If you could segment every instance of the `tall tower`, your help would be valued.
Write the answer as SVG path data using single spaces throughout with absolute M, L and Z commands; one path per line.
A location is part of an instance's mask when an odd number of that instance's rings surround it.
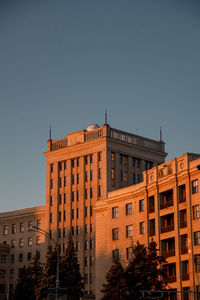
M 109 191 L 125 187 L 142 181 L 142 172 L 156 165 L 164 162 L 166 154 L 164 150 L 164 142 L 153 140 L 112 128 L 106 122 L 101 128 L 96 124 L 90 125 L 87 129 L 68 134 L 65 138 L 53 141 L 50 138 L 47 143 L 46 162 L 46 202 L 47 206 L 46 229 L 56 239 L 62 253 L 66 247 L 67 235 L 71 229 L 80 264 L 80 269 L 85 281 L 85 292 L 92 297 L 95 285 L 94 279 L 95 269 L 95 226 L 94 209 L 96 201 L 105 199 Z

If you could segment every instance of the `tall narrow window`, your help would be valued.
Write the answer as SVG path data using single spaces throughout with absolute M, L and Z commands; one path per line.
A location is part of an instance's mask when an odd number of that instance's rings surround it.
M 99 197 L 103 196 L 102 195 L 102 186 L 99 186 Z
M 102 168 L 99 168 L 99 179 L 103 178 L 102 177 Z
M 192 183 L 192 194 L 199 192 L 198 191 L 198 180 L 196 179 L 197 180 L 193 180 Z
M 118 240 L 119 238 L 119 229 L 117 228 L 113 228 L 112 231 L 112 239 L 114 240 Z
M 143 199 L 139 201 L 139 210 L 140 212 L 144 211 L 144 199 Z
M 98 155 L 98 160 L 101 161 L 102 161 L 102 152 L 99 152 Z

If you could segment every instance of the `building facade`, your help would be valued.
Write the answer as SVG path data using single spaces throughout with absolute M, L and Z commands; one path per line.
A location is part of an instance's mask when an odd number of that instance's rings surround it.
M 81 272 L 85 282 L 85 292 L 88 298 L 94 298 L 96 282 L 95 270 L 96 244 L 96 224 L 94 210 L 95 206 L 105 200 L 108 194 L 129 186 L 142 184 L 144 171 L 164 163 L 166 155 L 165 150 L 165 144 L 161 141 L 157 141 L 112 128 L 106 123 L 100 128 L 97 124 L 92 124 L 87 129 L 68 134 L 65 138 L 58 140 L 48 139 L 47 144 L 47 150 L 44 154 L 46 158 L 46 202 L 44 206 L 19 210 L 0 214 L 0 243 L 10 245 L 9 258 L 9 271 L 2 267 L 9 279 L 5 285 L 5 291 L 8 284 L 12 290 L 18 276 L 18 270 L 24 265 L 30 262 L 33 256 L 37 253 L 41 253 L 41 260 L 45 260 L 45 254 L 48 242 L 42 235 L 27 230 L 29 226 L 34 225 L 46 230 L 57 243 L 62 254 L 65 249 L 68 234 L 71 230 L 77 251 Z
M 105 281 L 105 275 L 112 263 L 113 257 L 118 254 L 123 265 L 127 265 L 132 253 L 132 245 L 138 241 L 142 244 L 148 245 L 152 240 L 156 242 L 160 253 L 168 260 L 165 266 L 167 270 L 170 282 L 168 288 L 178 291 L 199 291 L 200 285 L 200 215 L 199 211 L 200 195 L 199 191 L 200 173 L 200 155 L 190 154 L 186 154 L 168 162 L 153 168 L 143 173 L 143 182 L 132 186 L 108 193 L 107 199 L 96 202 L 95 214 L 96 218 L 96 284 L 95 291 L 96 299 L 101 299 L 101 293 L 102 285 Z M 198 299 L 192 294 L 183 296 L 179 293 L 176 298 L 171 297 L 170 299 Z

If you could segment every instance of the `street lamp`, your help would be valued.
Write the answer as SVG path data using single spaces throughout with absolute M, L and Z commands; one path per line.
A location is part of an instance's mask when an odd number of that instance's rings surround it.
M 31 231 L 38 232 L 44 235 L 45 236 L 54 243 L 54 246 L 56 250 L 57 256 L 57 266 L 56 271 L 57 269 L 56 276 L 56 300 L 58 300 L 58 292 L 60 288 L 59 271 L 59 252 L 56 241 L 52 238 L 48 232 L 36 226 L 32 225 L 28 228 L 28 231 Z

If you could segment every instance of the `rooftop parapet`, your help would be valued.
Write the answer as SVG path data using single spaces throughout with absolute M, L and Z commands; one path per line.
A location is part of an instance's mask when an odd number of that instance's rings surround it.
M 53 151 L 68 147 L 74 145 L 106 137 L 111 139 L 120 141 L 124 142 L 141 147 L 143 147 L 153 151 L 160 152 L 165 152 L 165 143 L 162 141 L 158 141 L 140 136 L 116 129 L 112 128 L 109 125 L 105 124 L 100 128 L 89 131 L 83 130 L 68 134 L 67 137 L 58 140 L 54 140 L 49 139 L 47 142 L 47 151 Z

